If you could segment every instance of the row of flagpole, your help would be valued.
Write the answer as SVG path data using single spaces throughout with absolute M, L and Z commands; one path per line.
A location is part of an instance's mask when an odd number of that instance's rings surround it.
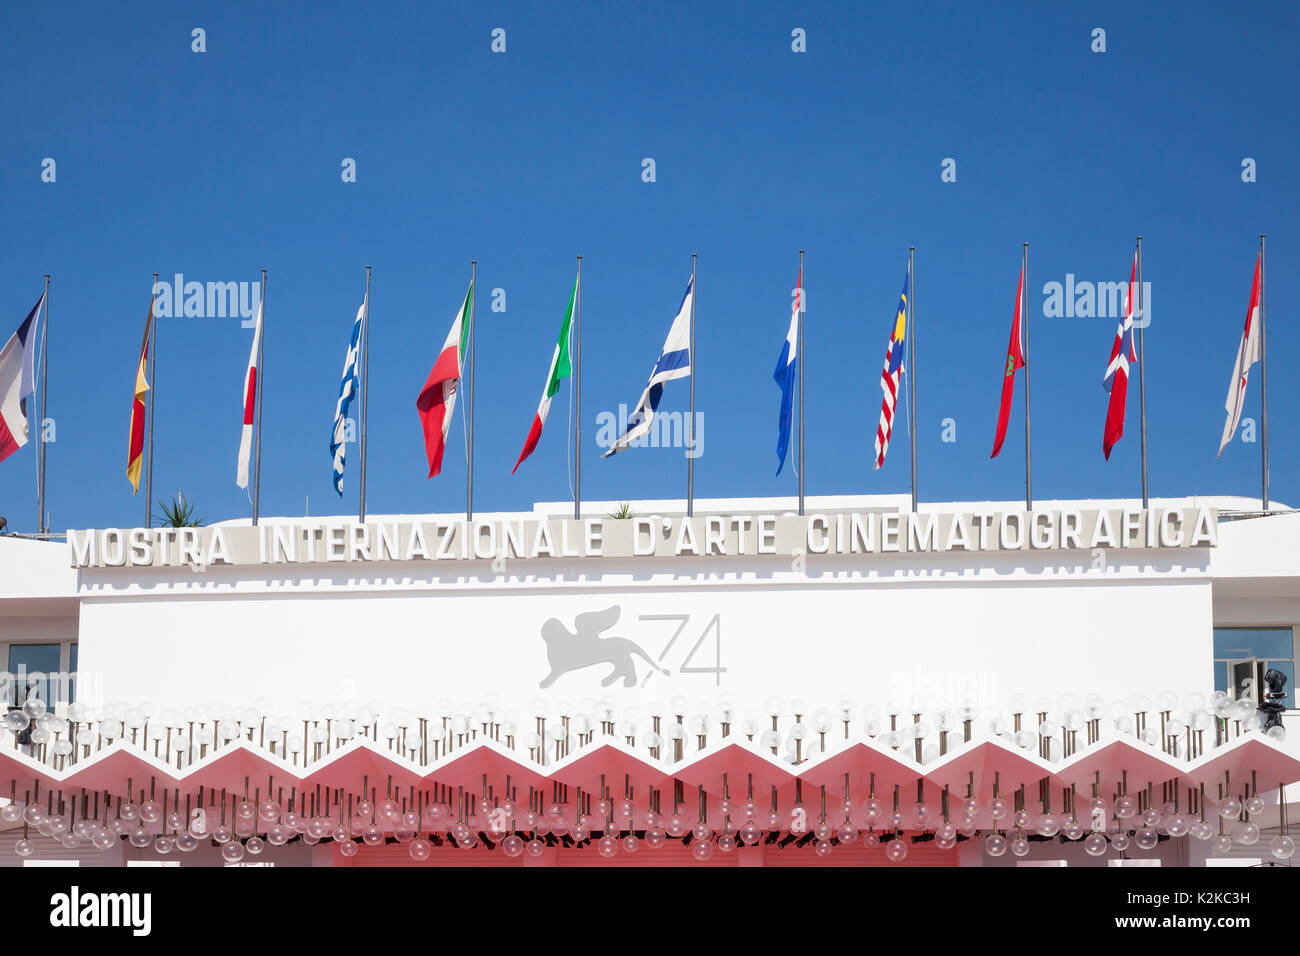
M 693 254 L 691 278 L 683 304 L 642 399 L 625 433 L 605 456 L 629 446 L 648 431 L 664 383 L 674 377 L 690 377 L 689 414 L 684 434 L 687 447 L 686 515 L 693 515 L 695 439 L 695 299 L 698 257 Z M 1147 323 L 1142 280 L 1142 236 L 1137 237 L 1131 280 L 1105 383 L 1112 392 L 1104 450 L 1106 454 L 1121 435 L 1130 356 L 1139 364 L 1141 481 L 1143 508 L 1149 507 L 1144 329 Z M 915 310 L 915 247 L 909 247 L 907 280 L 882 379 L 885 398 L 877 441 L 877 467 L 882 466 L 892 426 L 896 394 L 893 370 L 906 375 L 912 509 L 918 508 L 915 393 L 917 336 Z M 1229 414 L 1220 453 L 1239 423 L 1248 370 L 1257 359 L 1261 365 L 1261 454 L 1263 511 L 1269 510 L 1267 393 L 1264 296 L 1265 236 L 1261 234 L 1255 281 L 1227 406 Z M 573 292 L 542 406 L 516 468 L 535 448 L 555 387 L 571 370 L 575 414 L 573 418 L 574 515 L 581 518 L 581 255 Z M 129 477 L 138 492 L 137 458 L 143 457 L 146 498 L 145 528 L 152 522 L 154 424 L 157 383 L 158 326 L 152 297 L 137 374 Z M 1015 318 L 1004 373 L 1004 395 L 992 458 L 1000 452 L 1016 370 L 1025 369 L 1025 508 L 1033 510 L 1029 359 L 1028 282 L 1029 242 L 1024 243 Z M 428 382 L 442 387 L 444 405 L 438 421 L 443 437 L 462 376 L 468 388 L 466 517 L 473 518 L 475 310 L 476 260 L 471 261 L 470 290 L 456 322 L 465 324 L 456 351 L 451 388 L 446 379 Z M 345 362 L 345 387 L 350 368 L 354 389 L 341 387 L 341 396 L 359 392 L 359 520 L 366 516 L 369 327 L 371 267 L 366 265 L 365 297 L 360 311 L 358 352 Z M 256 331 L 245 384 L 245 429 L 257 429 L 253 448 L 252 523 L 257 524 L 260 512 L 260 475 L 266 270 L 262 272 Z M 780 359 L 796 365 L 798 415 L 798 514 L 805 512 L 804 373 L 804 250 L 800 250 L 794 309 L 795 330 Z M 47 412 L 49 292 L 49 274 L 36 313 L 40 318 L 40 426 L 38 430 L 38 531 L 48 533 L 45 505 L 46 456 L 44 426 Z M 431 476 L 440 470 L 442 443 L 430 444 Z M 906 368 L 895 351 L 899 335 L 906 338 Z M 336 461 L 336 486 L 341 494 L 342 455 Z M 245 450 L 241 445 L 241 488 L 245 483 Z M 785 433 L 778 444 L 778 455 L 785 464 Z M 1122 373 L 1120 394 L 1113 392 L 1115 374 Z M 336 417 L 347 413 L 342 399 Z M 685 318 L 684 337 L 677 326 Z

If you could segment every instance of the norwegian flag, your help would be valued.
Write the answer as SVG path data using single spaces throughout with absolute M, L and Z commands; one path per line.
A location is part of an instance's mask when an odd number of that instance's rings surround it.
M 883 467 L 891 435 L 903 366 L 904 354 L 907 330 L 906 326 L 911 264 L 907 271 L 882 370 L 881 385 L 883 396 L 882 406 L 875 443 L 875 459 L 874 470 Z
M 1135 253 L 1125 305 L 1125 315 L 1118 327 L 1102 386 L 1110 393 L 1103 442 L 1104 455 L 1108 459 L 1114 445 L 1122 437 L 1124 422 L 1130 362 L 1138 361 L 1134 350 L 1133 323 L 1133 309 L 1137 259 Z

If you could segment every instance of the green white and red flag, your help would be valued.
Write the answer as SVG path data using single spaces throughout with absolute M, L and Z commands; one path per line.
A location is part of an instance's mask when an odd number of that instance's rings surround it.
M 520 464 L 536 449 L 548 414 L 552 399 L 558 390 L 561 382 L 571 374 L 570 331 L 578 285 L 576 279 L 554 350 L 544 391 L 526 440 L 512 473 L 516 471 Z
M 451 421 L 467 347 L 474 290 L 472 281 L 438 357 L 417 399 L 417 408 L 424 432 L 430 479 L 440 473 L 447 435 Z

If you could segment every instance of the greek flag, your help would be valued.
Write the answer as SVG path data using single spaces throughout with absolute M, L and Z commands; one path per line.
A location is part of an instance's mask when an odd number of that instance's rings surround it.
M 368 299 L 364 299 L 355 319 L 348 351 L 345 358 L 334 419 L 330 448 L 332 459 L 332 481 L 337 492 L 341 497 L 343 493 L 343 475 L 345 462 L 346 426 L 349 406 L 360 385 L 359 358 L 359 348 L 364 324 L 368 311 Z
M 666 381 L 691 376 L 690 327 L 693 298 L 693 276 L 688 284 L 677 314 L 673 322 L 663 348 L 651 373 L 648 384 L 628 421 L 626 431 L 601 457 L 608 457 L 630 446 L 649 433 L 654 413 L 659 403 Z

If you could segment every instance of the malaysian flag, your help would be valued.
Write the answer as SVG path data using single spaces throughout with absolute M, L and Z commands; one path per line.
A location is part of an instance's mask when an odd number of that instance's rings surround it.
M 368 309 L 368 296 L 359 309 L 355 320 L 348 351 L 345 358 L 337 402 L 330 447 L 332 459 L 332 481 L 338 494 L 342 496 L 342 491 L 347 433 L 347 415 L 352 398 L 357 393 L 360 383 L 359 363 L 361 338 Z
M 875 443 L 875 469 L 881 468 L 884 463 L 892 431 L 903 365 L 911 266 L 909 262 L 882 371 L 881 384 L 883 399 L 881 413 Z
M 1125 307 L 1125 315 L 1118 327 L 1103 383 L 1104 388 L 1110 393 L 1103 442 L 1104 455 L 1108 459 L 1113 447 L 1123 434 L 1129 367 L 1130 362 L 1138 360 L 1134 351 L 1133 320 L 1134 291 L 1136 279 L 1137 256 L 1135 252 Z

